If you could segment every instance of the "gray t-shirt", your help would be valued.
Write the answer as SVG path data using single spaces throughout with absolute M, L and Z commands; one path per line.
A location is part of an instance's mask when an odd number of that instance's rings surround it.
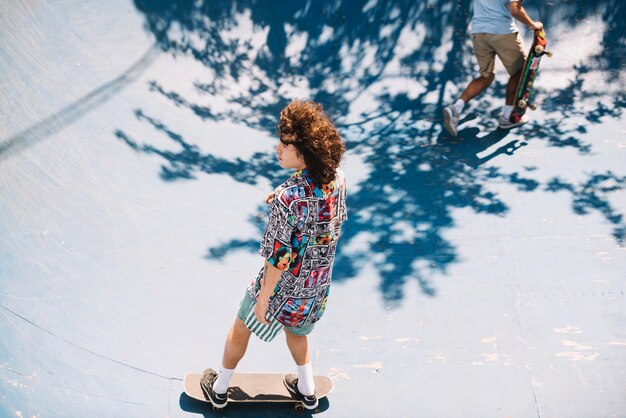
M 519 0 L 473 0 L 473 15 L 471 27 L 471 34 L 481 33 L 498 34 L 506 34 L 519 32 L 514 20 L 509 10 L 509 4 L 514 1 L 516 2 Z

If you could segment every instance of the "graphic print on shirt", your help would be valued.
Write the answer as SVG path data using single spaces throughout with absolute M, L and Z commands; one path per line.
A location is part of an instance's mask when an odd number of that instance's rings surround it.
M 316 298 L 312 297 L 310 298 L 289 298 L 286 303 L 283 304 L 276 317 L 278 321 L 289 327 L 296 327 L 300 322 L 304 321 L 309 314 Z
M 337 242 L 343 222 L 347 219 L 345 180 L 343 173 L 338 170 L 336 179 L 327 185 L 316 185 L 306 170 L 300 170 L 275 190 L 276 196 L 270 207 L 269 221 L 261 243 L 259 252 L 272 265 L 282 270 L 277 289 L 270 299 L 269 314 L 276 317 L 281 323 L 291 327 L 301 327 L 315 322 L 320 319 L 325 309 L 332 280 L 332 268 Z M 258 295 L 263 269 L 250 284 L 248 291 L 254 300 Z

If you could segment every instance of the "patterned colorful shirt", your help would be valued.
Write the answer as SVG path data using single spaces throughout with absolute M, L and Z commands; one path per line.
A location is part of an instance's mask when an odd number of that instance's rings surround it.
M 347 218 L 345 175 L 338 169 L 335 180 L 329 184 L 319 185 L 314 182 L 307 170 L 298 170 L 286 181 L 275 190 L 275 197 L 270 207 L 269 221 L 261 243 L 259 253 L 267 259 L 270 264 L 283 271 L 270 299 L 268 313 L 287 327 L 301 327 L 318 321 L 324 313 L 329 294 L 332 277 L 332 270 L 336 247 L 342 225 Z M 260 283 L 264 270 L 249 284 L 248 291 L 254 301 L 260 292 Z

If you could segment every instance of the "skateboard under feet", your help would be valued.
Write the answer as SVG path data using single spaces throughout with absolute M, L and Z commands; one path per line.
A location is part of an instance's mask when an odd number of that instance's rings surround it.
M 285 386 L 283 382 L 285 374 L 281 373 L 235 373 L 230 382 L 230 387 L 228 393 L 228 403 L 241 403 L 252 402 L 263 403 L 267 402 L 282 403 L 293 403 L 296 410 L 300 412 L 304 410 L 304 406 L 300 400 L 292 396 Z M 203 402 L 211 403 L 205 396 L 200 385 L 202 374 L 198 373 L 188 373 L 184 378 L 183 384 L 185 393 L 190 397 Z M 326 376 L 314 376 L 317 399 L 322 399 L 332 392 L 334 385 L 332 379 Z M 214 411 L 219 412 L 222 408 L 214 408 Z

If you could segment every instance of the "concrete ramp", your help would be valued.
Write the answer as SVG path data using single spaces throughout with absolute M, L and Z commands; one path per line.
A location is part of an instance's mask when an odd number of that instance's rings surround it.
M 341 239 L 327 314 L 310 337 L 315 373 L 333 377 L 335 390 L 317 413 L 330 417 L 530 417 L 553 418 L 626 417 L 626 136 L 625 9 L 623 1 L 524 2 L 530 15 L 544 22 L 554 58 L 543 58 L 536 88 L 538 107 L 527 126 L 506 132 L 496 128 L 508 75 L 498 62 L 495 84 L 466 107 L 456 139 L 441 130 L 441 108 L 454 101 L 477 71 L 469 37 L 470 1 L 204 1 L 53 1 L 0 1 L 0 417 L 161 417 L 222 416 L 182 394 L 183 374 L 219 366 L 224 340 L 244 291 L 263 261 L 256 253 L 267 215 L 264 196 L 288 175 L 275 163 L 275 125 L 280 109 L 296 96 L 321 102 L 336 121 L 349 147 L 343 167 L 349 182 L 349 219 Z M 271 344 L 253 340 L 239 371 L 290 372 L 296 370 L 281 338 Z M 292 416 L 291 406 L 233 406 L 223 416 Z M 528 46 L 530 33 L 521 31 Z

